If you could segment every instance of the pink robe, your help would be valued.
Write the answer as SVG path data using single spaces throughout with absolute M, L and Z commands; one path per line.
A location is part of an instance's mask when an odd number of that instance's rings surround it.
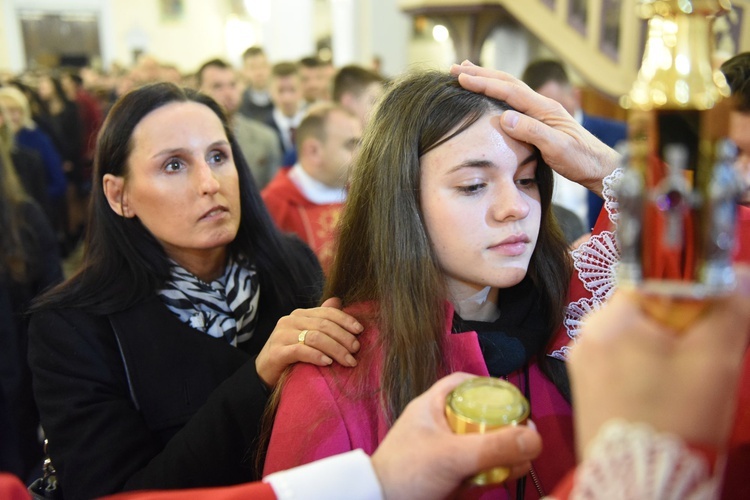
M 378 395 L 381 371 L 381 356 L 377 343 L 378 331 L 370 325 L 360 336 L 361 348 L 358 358 L 360 365 L 354 369 L 335 364 L 324 368 L 304 363 L 296 364 L 284 386 L 265 462 L 264 475 L 358 448 L 372 455 L 388 430 Z M 575 463 L 571 408 L 554 386 L 533 363 L 529 372 L 532 418 L 544 440 L 544 449 L 540 457 L 533 462 L 533 466 L 545 493 L 550 493 L 556 484 Z M 484 376 L 488 373 L 475 332 L 452 334 L 446 331 L 445 360 L 451 371 L 462 371 Z M 357 305 L 345 311 L 359 318 L 372 309 L 366 305 Z M 527 499 L 540 497 L 530 477 L 526 485 Z M 523 389 L 523 372 L 516 372 L 507 378 Z M 450 304 L 446 304 L 447 325 L 451 324 L 453 309 Z M 492 498 L 505 498 L 506 490 L 497 487 Z M 367 388 L 367 392 L 359 391 L 359 387 Z

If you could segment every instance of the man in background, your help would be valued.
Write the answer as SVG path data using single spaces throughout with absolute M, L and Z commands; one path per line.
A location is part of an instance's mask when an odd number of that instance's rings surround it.
M 326 69 L 322 61 L 316 57 L 303 57 L 299 63 L 299 72 L 302 89 L 302 93 L 307 107 L 318 102 L 323 102 L 327 100 L 327 86 L 330 84 L 327 78 Z
M 627 128 L 624 122 L 592 116 L 583 113 L 580 103 L 580 90 L 572 86 L 564 66 L 558 60 L 536 60 L 529 64 L 523 73 L 522 80 L 534 90 L 540 94 L 559 102 L 582 126 L 607 145 L 613 147 L 627 138 Z M 587 229 L 591 229 L 595 223 L 603 204 L 603 200 L 581 186 L 570 181 L 556 174 L 553 198 L 553 203 L 560 205 L 572 211 L 582 219 Z
M 243 92 L 239 112 L 248 118 L 256 120 L 262 123 L 266 123 L 271 120 L 273 106 L 268 88 L 271 70 L 271 66 L 262 47 L 258 46 L 252 46 L 243 53 L 243 60 L 242 75 L 245 82 L 246 88 Z
M 750 204 L 750 64 L 750 52 L 743 52 L 729 59 L 721 66 L 721 70 L 724 74 L 732 91 L 732 108 L 729 118 L 729 138 L 736 144 L 738 152 L 736 164 L 737 170 L 744 183 L 744 189 L 743 204 Z
M 302 121 L 297 131 L 298 162 L 290 169 L 282 169 L 262 192 L 263 199 L 273 219 L 282 231 L 295 233 L 313 249 L 326 272 L 333 257 L 333 243 L 338 219 L 347 195 L 346 184 L 350 165 L 361 138 L 362 129 L 359 119 L 351 112 L 340 106 L 331 103 L 314 106 Z
M 302 94 L 302 87 L 297 64 L 290 62 L 281 62 L 272 66 L 269 90 L 273 107 L 271 118 L 265 123 L 276 131 L 283 155 L 282 162 L 283 167 L 293 165 L 296 161 L 295 136 L 297 128 L 304 117 L 305 109 L 304 100 Z
M 240 101 L 240 88 L 235 70 L 225 61 L 218 59 L 213 59 L 203 64 L 197 73 L 199 90 L 213 98 L 223 107 L 232 126 L 235 137 L 259 190 L 263 188 L 275 174 L 282 161 L 281 150 L 276 135 L 272 129 L 258 121 L 247 118 L 238 112 Z
M 371 110 L 384 91 L 384 79 L 378 74 L 363 67 L 355 65 L 348 65 L 340 69 L 335 76 L 333 86 L 333 100 L 358 116 L 363 127 L 367 124 Z

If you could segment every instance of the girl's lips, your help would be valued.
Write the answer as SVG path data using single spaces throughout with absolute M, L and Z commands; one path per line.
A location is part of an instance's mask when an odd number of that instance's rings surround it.
M 491 251 L 499 253 L 506 256 L 518 256 L 523 254 L 527 250 L 527 246 L 530 242 L 528 236 L 524 234 L 510 236 L 497 244 L 488 247 Z
M 506 256 L 518 256 L 524 254 L 527 248 L 528 243 L 521 241 L 509 243 L 502 243 L 489 248 L 490 250 Z

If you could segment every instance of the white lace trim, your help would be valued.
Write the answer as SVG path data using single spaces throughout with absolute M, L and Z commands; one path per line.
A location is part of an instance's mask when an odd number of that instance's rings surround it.
M 592 294 L 590 298 L 582 298 L 568 305 L 564 321 L 566 332 L 569 338 L 575 343 L 585 316 L 589 313 L 598 309 L 612 294 L 616 285 L 616 266 L 620 257 L 620 251 L 613 231 L 605 231 L 593 236 L 586 242 L 582 244 L 572 252 L 574 267 L 585 289 Z M 603 190 L 604 206 L 612 223 L 616 226 L 618 221 L 618 204 L 615 192 L 615 187 L 622 177 L 623 171 L 618 168 L 603 180 Z M 549 354 L 552 357 L 566 361 L 569 350 L 569 346 L 565 346 Z
M 603 188 L 602 193 L 604 200 L 604 205 L 613 224 L 617 224 L 619 217 L 619 208 L 615 190 L 620 181 L 623 176 L 624 170 L 620 168 L 617 168 L 608 176 L 603 181 Z
M 588 457 L 578 466 L 570 499 L 605 499 L 609 500 L 644 499 L 677 500 L 681 499 L 698 500 L 718 498 L 721 474 L 711 475 L 709 465 L 703 457 L 689 449 L 680 438 L 670 434 L 658 433 L 647 425 L 630 423 L 622 420 L 613 420 L 604 425 L 590 445 Z

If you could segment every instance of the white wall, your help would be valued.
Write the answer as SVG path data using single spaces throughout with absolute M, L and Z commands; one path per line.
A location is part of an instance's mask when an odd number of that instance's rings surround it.
M 506 25 L 497 28 L 489 35 L 482 48 L 481 65 L 501 70 L 516 76 L 520 76 L 531 58 L 530 36 L 526 30 L 519 26 Z
M 375 55 L 382 59 L 382 73 L 387 76 L 393 76 L 404 71 L 410 62 L 408 58 L 408 48 L 410 43 L 411 29 L 411 17 L 398 9 L 398 0 L 368 0 L 369 8 L 365 13 L 365 17 L 360 23 L 367 28 L 367 35 L 363 44 L 362 63 L 369 64 Z
M 111 34 L 115 48 L 113 59 L 122 64 L 129 65 L 133 63 L 132 55 L 134 50 L 139 49 L 153 56 L 158 60 L 175 64 L 183 71 L 193 71 L 204 61 L 210 58 L 228 56 L 224 33 L 226 13 L 219 8 L 220 2 L 210 2 L 203 0 L 184 0 L 183 16 L 177 20 L 161 20 L 157 1 L 151 0 L 112 0 L 114 20 Z
M 228 0 L 184 0 L 184 10 L 181 19 L 168 21 L 160 19 L 157 0 L 0 0 L 0 70 L 23 71 L 25 64 L 18 12 L 23 9 L 33 9 L 54 13 L 77 11 L 93 12 L 98 16 L 103 65 L 107 67 L 113 62 L 128 65 L 132 64 L 133 51 L 137 49 L 155 56 L 159 61 L 175 63 L 182 71 L 194 71 L 205 59 L 223 57 L 239 64 L 241 52 L 255 42 L 265 46 L 271 60 L 296 59 L 313 53 L 316 39 L 326 30 L 332 31 L 336 64 L 356 63 L 369 67 L 375 55 L 381 58 L 385 75 L 397 75 L 415 62 L 431 62 L 440 67 L 446 58 L 445 47 L 430 43 L 411 48 L 411 18 L 398 9 L 398 0 L 252 0 L 269 7 L 270 17 L 266 19 L 231 16 Z M 327 2 L 333 10 L 336 3 L 349 4 L 346 15 L 337 20 L 321 18 L 320 12 Z M 336 55 L 337 37 L 341 56 Z

